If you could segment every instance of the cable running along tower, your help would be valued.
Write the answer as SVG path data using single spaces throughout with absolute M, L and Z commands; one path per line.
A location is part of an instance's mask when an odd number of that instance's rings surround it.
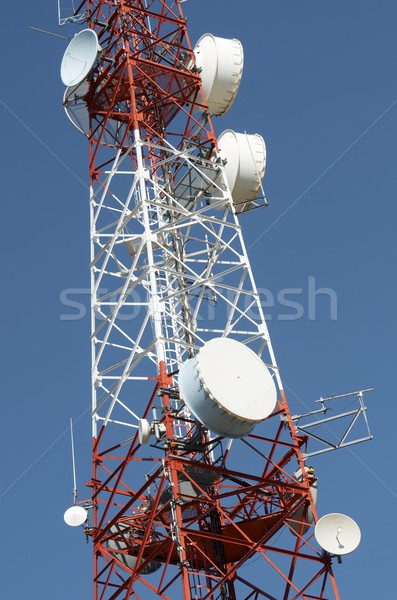
M 63 105 L 73 124 L 88 137 L 90 175 L 92 334 L 92 457 L 91 500 L 84 505 L 90 519 L 83 525 L 94 546 L 94 600 L 138 599 L 201 600 L 278 600 L 339 598 L 332 570 L 332 553 L 321 551 L 314 537 L 317 485 L 313 470 L 304 465 L 308 437 L 296 428 L 287 404 L 239 222 L 239 215 L 265 202 L 259 194 L 267 156 L 263 139 L 257 134 L 241 134 L 228 130 L 216 140 L 210 115 L 221 115 L 230 107 L 238 88 L 244 60 L 240 42 L 203 35 L 193 52 L 179 0 L 95 0 L 82 3 L 65 22 L 86 23 L 65 51 L 61 72 L 66 88 Z

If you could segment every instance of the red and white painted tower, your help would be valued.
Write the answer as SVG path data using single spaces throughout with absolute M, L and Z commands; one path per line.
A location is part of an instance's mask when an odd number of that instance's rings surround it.
M 63 106 L 75 126 L 88 136 L 90 174 L 92 333 L 92 466 L 90 514 L 86 529 L 94 548 L 94 599 L 243 600 L 265 598 L 276 600 L 339 598 L 332 571 L 332 555 L 319 549 L 314 537 L 317 485 L 313 471 L 304 465 L 307 439 L 295 426 L 290 414 L 239 223 L 239 215 L 264 201 L 258 198 L 267 153 L 261 136 L 226 132 L 216 141 L 210 115 L 226 112 L 236 94 L 244 60 L 239 41 L 203 36 L 193 53 L 179 0 L 87 0 L 78 7 L 72 20 L 87 24 L 67 48 L 62 67 L 66 89 Z

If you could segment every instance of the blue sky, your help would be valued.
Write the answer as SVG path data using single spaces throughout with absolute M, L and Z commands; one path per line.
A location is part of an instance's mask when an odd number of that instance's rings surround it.
M 387 0 L 326 3 L 318 0 L 282 1 L 189 0 L 183 6 L 189 18 L 189 31 L 193 44 L 204 32 L 241 39 L 245 53 L 245 70 L 237 99 L 227 115 L 214 121 L 217 133 L 229 128 L 264 135 L 269 158 L 264 183 L 270 206 L 241 219 L 257 283 L 269 301 L 270 330 L 293 413 L 301 412 L 319 396 L 373 386 L 377 389 L 366 398 L 374 441 L 320 457 L 314 462 L 319 479 L 319 513 L 344 512 L 355 518 L 362 529 L 362 546 L 335 568 L 342 599 L 393 597 L 394 583 L 397 492 L 394 439 L 397 420 L 395 396 L 396 282 L 395 276 L 397 81 L 395 76 L 397 5 Z M 0 500 L 3 515 L 1 557 L 4 597 L 91 598 L 91 547 L 78 532 L 64 526 L 62 514 L 73 499 L 68 425 L 70 416 L 77 420 L 75 431 L 80 499 L 85 497 L 84 483 L 90 478 L 90 367 L 89 318 L 65 320 L 74 311 L 60 302 L 64 290 L 89 287 L 88 172 L 88 145 L 66 119 L 61 105 L 63 89 L 58 68 L 67 42 L 28 30 L 29 24 L 70 36 L 79 29 L 57 30 L 55 1 L 15 2 L 3 10 L 1 115 L 2 131 L 3 268 L 2 287 L 2 359 L 3 375 L 1 435 L 2 465 Z M 331 315 L 329 294 L 318 295 L 309 315 L 310 287 L 331 289 L 337 300 L 337 315 Z M 304 315 L 293 320 L 294 310 L 279 303 L 280 295 L 288 288 L 288 298 L 301 304 Z M 78 298 L 88 307 L 88 294 Z

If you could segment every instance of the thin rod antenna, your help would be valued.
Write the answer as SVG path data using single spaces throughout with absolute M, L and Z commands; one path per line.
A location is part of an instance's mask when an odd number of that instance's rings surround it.
M 336 395 L 331 395 L 327 397 L 318 399 L 314 402 L 320 403 L 331 400 L 347 397 L 355 395 L 360 396 L 360 394 L 362 398 L 362 394 L 368 392 L 374 391 L 375 387 L 373 387 L 365 389 L 351 392 L 349 392 L 344 394 Z
M 43 33 L 44 33 L 51 36 L 60 38 L 69 41 L 71 38 L 67 36 L 64 36 L 41 29 L 33 26 L 29 26 L 30 29 Z
M 70 419 L 70 423 L 71 441 L 72 459 L 73 481 L 73 498 L 74 504 L 76 504 L 77 496 L 76 472 L 75 463 L 74 441 L 73 430 L 73 422 L 71 417 Z

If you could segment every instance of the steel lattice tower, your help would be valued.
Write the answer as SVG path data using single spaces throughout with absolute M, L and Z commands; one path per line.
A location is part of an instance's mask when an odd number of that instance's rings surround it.
M 92 369 L 92 518 L 86 530 L 94 543 L 94 599 L 244 600 L 264 598 L 276 600 L 339 598 L 329 557 L 317 548 L 307 514 L 316 514 L 312 491 L 317 481 L 305 467 L 303 454 L 308 438 L 298 433 L 291 418 L 246 249 L 217 144 L 179 0 L 87 0 L 76 11 L 76 15 L 86 11 L 88 28 L 96 31 L 102 52 L 83 89 L 89 116 L 90 213 L 91 217 Z M 180 398 L 178 384 L 178 369 L 213 337 L 229 337 L 244 343 L 262 357 L 278 387 L 277 409 L 248 436 L 232 440 L 213 435 L 193 418 Z M 153 434 L 148 445 L 139 444 L 138 425 L 140 418 L 152 421 Z

